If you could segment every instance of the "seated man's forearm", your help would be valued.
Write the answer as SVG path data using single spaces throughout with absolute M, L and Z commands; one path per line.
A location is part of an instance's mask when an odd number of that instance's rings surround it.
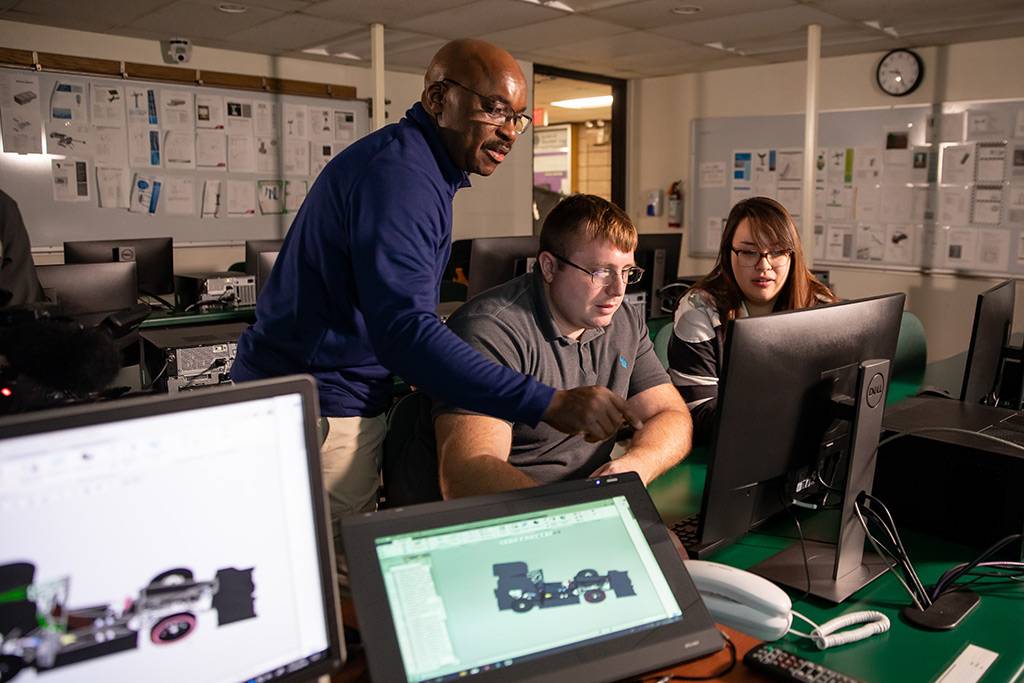
M 643 428 L 634 434 L 629 447 L 622 459 L 635 459 L 644 462 L 644 470 L 648 476 L 644 477 L 645 483 L 649 483 L 685 458 L 692 448 L 692 425 L 688 412 L 669 410 L 660 413 L 645 421 Z
M 440 483 L 443 499 L 448 499 L 499 492 L 536 486 L 535 481 L 506 461 L 490 455 L 475 455 L 467 457 L 443 458 L 440 470 Z

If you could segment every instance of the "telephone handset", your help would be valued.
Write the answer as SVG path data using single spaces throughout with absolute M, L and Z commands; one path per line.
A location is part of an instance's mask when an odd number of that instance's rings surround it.
M 774 641 L 789 633 L 813 640 L 820 649 L 854 642 L 888 630 L 891 624 L 885 615 L 876 611 L 864 611 L 842 615 L 820 626 L 792 609 L 791 600 L 784 591 L 767 580 L 746 571 L 718 563 L 698 560 L 686 560 L 684 564 L 712 617 L 718 622 L 765 641 Z M 790 629 L 794 615 L 815 627 L 809 634 Z M 854 630 L 836 633 L 841 629 L 858 624 L 865 624 Z

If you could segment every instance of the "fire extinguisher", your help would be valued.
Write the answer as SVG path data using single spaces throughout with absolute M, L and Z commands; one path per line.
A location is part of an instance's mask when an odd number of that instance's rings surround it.
M 678 228 L 682 226 L 683 206 L 683 190 L 682 181 L 680 180 L 672 183 L 669 190 L 667 202 L 668 227 Z

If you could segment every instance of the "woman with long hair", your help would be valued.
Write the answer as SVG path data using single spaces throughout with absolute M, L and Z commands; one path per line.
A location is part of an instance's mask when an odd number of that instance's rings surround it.
M 668 350 L 671 377 L 690 409 L 694 426 L 694 443 L 706 443 L 709 439 L 717 406 L 718 379 L 722 369 L 726 322 L 732 319 L 805 308 L 836 301 L 834 294 L 809 271 L 795 224 L 786 209 L 776 201 L 765 197 L 752 197 L 736 204 L 730 212 L 723 232 L 717 261 L 712 271 L 696 283 L 679 302 Z

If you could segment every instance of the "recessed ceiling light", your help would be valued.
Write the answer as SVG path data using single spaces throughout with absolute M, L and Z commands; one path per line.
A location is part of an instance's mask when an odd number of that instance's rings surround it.
M 363 58 L 353 53 L 349 52 L 342 52 L 338 53 L 332 53 L 333 57 L 351 60 L 355 60 L 362 61 Z
M 613 99 L 613 95 L 603 95 L 605 96 L 586 97 L 555 101 L 551 102 L 551 106 L 555 107 L 573 109 L 586 109 L 603 107 L 612 105 Z
M 230 14 L 241 14 L 247 12 L 249 6 L 235 3 L 219 3 L 216 8 L 222 12 Z
M 700 13 L 703 9 L 701 7 L 694 5 L 683 5 L 672 8 L 670 11 L 675 14 L 682 15 L 692 15 Z

